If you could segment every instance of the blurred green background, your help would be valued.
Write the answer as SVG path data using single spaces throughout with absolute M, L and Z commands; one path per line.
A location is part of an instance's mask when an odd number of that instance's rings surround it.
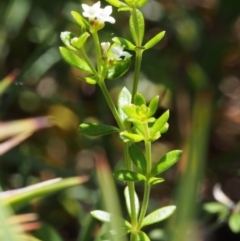
M 184 155 L 178 164 L 163 175 L 166 181 L 153 189 L 150 204 L 149 211 L 161 206 L 176 202 L 181 208 L 169 224 L 176 225 L 195 219 L 197 230 L 194 240 L 222 241 L 223 233 L 231 241 L 240 239 L 238 235 L 233 235 L 227 226 L 215 231 L 210 230 L 209 225 L 217 221 L 213 218 L 206 218 L 206 214 L 200 209 L 196 214 L 197 204 L 215 200 L 211 191 L 216 183 L 220 183 L 227 196 L 236 202 L 240 199 L 239 185 L 240 181 L 240 41 L 240 1 L 210 0 L 150 0 L 148 4 L 142 8 L 146 21 L 145 42 L 162 30 L 167 31 L 164 39 L 151 50 L 144 52 L 142 71 L 138 90 L 149 100 L 156 95 L 160 95 L 158 115 L 170 108 L 170 129 L 161 139 L 153 144 L 153 158 L 155 162 L 168 151 L 174 149 L 183 149 Z M 44 240 L 44 229 L 61 240 L 71 241 L 76 240 L 90 240 L 99 225 L 88 216 L 89 211 L 101 205 L 100 199 L 101 195 L 94 162 L 100 158 L 106 159 L 112 169 L 119 168 L 123 163 L 122 145 L 117 135 L 99 138 L 88 138 L 78 133 L 78 125 L 85 120 L 97 120 L 107 124 L 114 124 L 114 120 L 99 90 L 94 86 L 86 85 L 77 78 L 84 74 L 71 67 L 62 60 L 58 48 L 62 44 L 59 37 L 61 31 L 71 31 L 78 35 L 80 30 L 70 15 L 71 10 L 82 12 L 80 1 L 48 0 L 1 0 L 0 5 L 0 80 L 15 70 L 19 71 L 17 78 L 0 98 L 0 121 L 7 121 L 49 115 L 56 119 L 57 125 L 37 132 L 25 141 L 0 157 L 0 183 L 4 190 L 17 188 L 56 177 L 66 177 L 80 175 L 90 175 L 91 179 L 88 183 L 80 187 L 73 188 L 32 204 L 20 212 L 33 211 L 39 213 L 42 226 L 38 235 Z M 115 36 L 130 38 L 128 27 L 129 13 L 113 11 L 117 24 L 107 24 L 101 32 L 101 42 L 109 41 Z M 130 89 L 133 77 L 133 65 L 131 71 L 118 80 L 106 82 L 115 101 L 123 85 Z M 153 240 L 165 240 L 159 232 L 160 223 L 153 235 Z M 94 47 L 89 44 L 88 51 L 90 58 L 94 57 Z M 118 191 L 121 196 L 124 184 L 118 183 Z M 142 187 L 139 183 L 136 189 L 141 198 Z M 120 202 L 125 213 L 124 199 L 120 197 Z M 86 229 L 87 223 L 92 224 Z

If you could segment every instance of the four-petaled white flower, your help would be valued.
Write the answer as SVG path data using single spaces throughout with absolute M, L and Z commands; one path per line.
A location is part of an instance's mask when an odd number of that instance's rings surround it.
M 94 20 L 99 15 L 102 10 L 100 7 L 100 1 L 98 1 L 98 2 L 91 6 L 89 6 L 86 4 L 82 4 L 82 7 L 84 11 L 83 14 L 83 16 L 89 18 L 89 20 Z
M 98 21 L 102 23 L 106 22 L 115 23 L 115 19 L 114 18 L 110 16 L 112 12 L 112 6 L 106 6 L 105 8 L 101 8 L 100 6 L 101 4 L 99 0 L 98 2 L 91 6 L 89 6 L 86 4 L 82 4 L 82 7 L 84 11 L 83 14 L 83 16 L 88 18 L 90 22 L 91 21 L 97 19 Z
M 101 45 L 103 52 L 103 56 L 106 56 L 110 46 L 110 43 L 108 42 L 102 42 Z
M 123 56 L 125 57 L 129 57 L 133 56 L 129 53 L 125 51 L 123 51 L 124 47 L 119 45 L 120 46 L 116 46 L 112 47 L 111 52 L 112 50 L 113 56 L 113 58 L 116 60 L 120 60 L 121 58 L 119 57 Z

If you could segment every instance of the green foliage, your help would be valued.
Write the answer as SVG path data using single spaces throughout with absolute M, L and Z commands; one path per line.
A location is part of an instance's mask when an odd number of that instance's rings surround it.
M 123 38 L 117 37 L 115 37 L 112 39 L 114 43 L 118 44 L 125 47 L 126 49 L 131 50 L 135 50 L 136 46 L 128 40 Z
M 111 134 L 117 132 L 119 132 L 119 129 L 113 126 L 106 125 L 97 123 L 81 123 L 79 127 L 79 131 L 86 135 L 93 136 L 101 136 Z
M 146 226 L 152 224 L 162 221 L 166 219 L 171 215 L 172 215 L 176 208 L 176 206 L 168 206 L 161 208 L 154 211 L 145 217 L 143 220 L 142 226 Z
M 140 148 L 135 145 L 131 145 L 129 148 L 129 153 L 132 160 L 135 165 L 139 170 L 140 171 L 142 172 L 140 173 L 146 174 L 146 171 L 147 165 L 145 157 Z
M 129 181 L 136 182 L 145 180 L 145 176 L 139 173 L 131 171 L 125 170 L 118 170 L 114 172 L 114 176 L 119 180 L 124 181 Z
M 155 45 L 160 41 L 161 41 L 165 34 L 165 31 L 163 31 L 161 32 L 155 36 L 144 45 L 144 48 L 147 49 L 151 48 Z
M 132 215 L 131 202 L 131 201 L 129 193 L 129 189 L 127 186 L 124 191 L 125 199 L 128 212 L 130 216 Z M 134 190 L 134 204 L 136 212 L 137 217 L 140 211 L 140 204 L 139 199 L 136 192 Z

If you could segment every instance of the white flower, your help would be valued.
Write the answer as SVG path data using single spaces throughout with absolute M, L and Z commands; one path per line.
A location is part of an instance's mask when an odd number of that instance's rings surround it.
M 91 6 L 89 6 L 86 4 L 82 4 L 82 7 L 84 11 L 83 14 L 83 16 L 89 18 L 91 20 L 93 20 L 99 16 L 99 15 L 102 10 L 100 7 L 100 1 L 98 1 L 98 2 Z
M 109 48 L 110 47 L 110 43 L 108 42 L 102 42 L 101 45 L 103 51 L 103 55 L 106 56 Z
M 102 22 L 109 22 L 113 24 L 115 23 L 115 19 L 109 15 L 112 13 L 112 6 L 107 6 L 103 9 L 102 9 L 100 13 L 97 17 L 98 20 Z
M 84 11 L 83 14 L 83 16 L 89 18 L 90 22 L 92 20 L 98 19 L 97 20 L 102 23 L 106 22 L 115 23 L 115 19 L 109 15 L 112 13 L 112 6 L 106 6 L 104 9 L 100 7 L 101 4 L 99 0 L 98 2 L 91 6 L 89 6 L 86 4 L 82 4 L 82 7 Z
M 125 51 L 123 51 L 124 47 L 119 45 L 119 46 L 112 47 L 112 50 L 111 50 L 113 54 L 113 58 L 116 60 L 120 60 L 121 59 L 120 57 L 122 56 L 127 57 L 131 57 L 132 55 Z

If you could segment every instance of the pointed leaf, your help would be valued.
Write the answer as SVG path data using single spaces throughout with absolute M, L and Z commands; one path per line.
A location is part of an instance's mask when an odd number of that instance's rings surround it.
M 160 133 L 162 134 L 168 131 L 169 127 L 169 124 L 168 123 L 164 123 L 166 124 L 161 128 Z
M 97 84 L 97 80 L 98 81 L 96 77 L 94 76 L 90 77 L 80 77 L 80 79 L 89 84 L 93 85 Z
M 124 3 L 120 1 L 116 0 L 106 0 L 107 2 L 114 6 L 118 8 L 122 7 L 126 7 L 129 6 Z
M 127 57 L 125 59 L 119 60 L 115 62 L 114 63 L 112 67 L 108 69 L 106 77 L 107 79 L 112 80 L 116 79 L 120 77 L 126 73 L 130 67 L 131 65 L 131 58 Z
M 158 107 L 159 100 L 159 96 L 155 96 L 151 101 L 149 105 L 150 113 L 149 111 L 149 116 L 150 116 L 154 115 Z
M 147 49 L 151 48 L 152 47 L 158 43 L 164 36 L 165 35 L 165 31 L 163 31 L 161 32 L 155 36 L 144 45 L 144 48 Z
M 140 44 L 141 46 L 143 38 L 145 29 L 145 24 L 143 14 L 142 15 L 141 11 L 137 10 L 136 11 L 137 22 L 139 27 L 139 31 L 140 37 L 139 35 L 140 41 L 139 45 Z M 137 37 L 136 30 L 134 25 L 133 16 L 131 15 L 129 24 L 130 26 L 130 31 L 133 39 L 135 43 L 136 45 L 138 41 L 137 42 Z
M 126 225 L 127 227 L 131 227 L 131 224 L 127 221 L 125 220 L 121 217 L 104 211 L 100 210 L 95 210 L 90 212 L 93 217 L 100 221 L 105 222 L 112 222 L 114 220 L 118 221 L 118 222 L 123 224 L 121 225 Z
M 89 67 L 85 61 L 84 61 L 70 50 L 64 47 L 60 47 L 60 52 L 65 61 L 71 65 L 79 69 L 88 73 L 92 73 L 91 69 Z
M 101 136 L 110 134 L 121 131 L 116 127 L 108 125 L 101 124 L 97 123 L 82 123 L 79 127 L 79 131 L 86 135 L 91 136 Z
M 87 39 L 90 35 L 88 32 L 83 33 L 79 38 L 76 37 L 71 40 L 71 43 L 75 48 L 80 49 L 82 48 L 85 43 Z
M 85 20 L 79 13 L 75 11 L 71 11 L 71 15 L 72 15 L 77 24 L 83 28 L 88 29 L 90 26 L 88 22 L 88 21 Z
M 119 12 L 122 11 L 132 11 L 132 8 L 127 6 L 125 7 L 124 5 L 122 8 L 121 6 L 118 10 Z
M 162 157 L 156 165 L 152 172 L 152 176 L 158 175 L 159 174 L 163 172 L 169 168 L 176 163 L 181 156 L 182 155 L 182 151 L 180 150 L 174 150 L 169 152 Z
M 159 117 L 151 128 L 150 131 L 151 136 L 153 136 L 164 127 L 165 123 L 168 121 L 169 115 L 169 111 L 166 111 L 164 114 Z
M 135 145 L 131 145 L 129 148 L 129 153 L 132 160 L 136 167 L 144 174 L 146 174 L 146 160 L 144 155 L 142 151 L 139 147 Z
M 144 105 L 146 105 L 146 101 L 142 94 L 138 93 L 136 93 L 136 95 L 134 97 L 134 104 L 139 106 Z
M 128 141 L 135 142 L 139 142 L 143 140 L 144 140 L 144 136 L 137 134 L 133 134 L 126 131 L 124 131 L 120 133 L 120 138 L 125 142 L 130 142 Z
M 148 182 L 150 186 L 151 185 L 154 185 L 165 181 L 163 180 L 165 179 L 161 178 L 151 177 Z
M 111 40 L 113 40 L 113 42 L 122 46 L 124 46 L 125 49 L 131 50 L 135 50 L 136 46 L 132 43 L 126 39 L 118 37 L 115 37 Z
M 130 230 L 130 229 L 126 227 L 118 227 L 113 230 L 111 230 L 107 232 L 100 236 L 102 238 L 100 239 L 107 240 L 114 240 L 114 238 L 117 239 L 115 238 L 120 238 L 124 236 L 131 231 Z
M 131 171 L 123 170 L 119 170 L 114 172 L 114 176 L 119 180 L 124 181 L 131 181 L 136 182 L 140 181 L 145 180 L 145 176 L 142 175 L 142 174 Z
M 129 190 L 128 186 L 127 186 L 124 191 L 125 199 L 127 208 L 129 215 L 130 217 L 132 212 L 131 210 L 131 206 L 130 199 Z M 140 205 L 138 197 L 136 192 L 134 190 L 134 204 L 136 212 L 137 217 L 138 216 L 140 209 Z
M 239 233 L 240 231 L 240 213 L 233 213 L 230 217 L 228 223 L 231 230 L 235 233 Z
M 145 226 L 159 222 L 166 219 L 171 215 L 172 215 L 176 208 L 176 206 L 170 205 L 172 206 L 167 206 L 156 210 L 148 215 L 144 218 L 142 223 L 142 227 Z
M 126 114 L 124 113 L 123 108 L 123 107 L 128 105 L 131 104 L 131 94 L 127 88 L 125 86 L 121 91 L 118 97 L 118 111 L 121 119 L 124 123 L 125 125 L 127 122 L 127 118 L 128 118 Z
M 216 214 L 220 214 L 221 217 L 227 216 L 229 212 L 229 208 L 225 205 L 221 203 L 217 202 L 208 202 L 203 205 L 203 209 L 209 213 Z
M 137 236 L 137 240 L 140 241 L 150 241 L 150 239 L 147 235 L 147 234 L 142 231 L 138 232 Z
M 87 177 L 83 176 L 84 177 L 80 177 L 68 178 L 64 179 L 58 178 L 40 183 L 32 185 L 28 187 L 18 189 L 7 192 L 4 192 L 4 194 L 0 196 L 0 200 L 3 200 L 3 202 L 13 206 L 15 208 L 20 208 L 24 206 L 29 204 L 29 202 L 35 198 L 43 197 L 49 195 L 50 195 L 63 189 L 78 185 L 86 181 L 87 181 Z

